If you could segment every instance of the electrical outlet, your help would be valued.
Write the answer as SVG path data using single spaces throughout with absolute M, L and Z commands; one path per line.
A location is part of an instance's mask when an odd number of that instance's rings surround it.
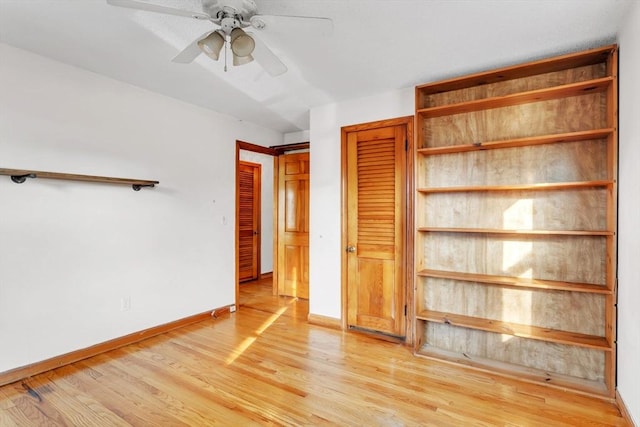
M 130 311 L 131 309 L 131 298 L 128 296 L 124 297 L 122 297 L 120 303 L 120 310 L 121 312 Z

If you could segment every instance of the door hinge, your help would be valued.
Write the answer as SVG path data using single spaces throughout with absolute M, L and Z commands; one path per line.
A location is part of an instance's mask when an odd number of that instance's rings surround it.
M 405 151 L 408 151 L 408 139 L 405 139 Z
M 407 316 L 407 306 L 405 303 L 404 308 L 404 315 Z

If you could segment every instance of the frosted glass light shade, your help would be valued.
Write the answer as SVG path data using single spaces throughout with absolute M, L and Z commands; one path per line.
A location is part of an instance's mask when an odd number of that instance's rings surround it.
M 247 64 L 253 61 L 254 59 L 251 55 L 243 56 L 241 57 L 234 54 L 233 57 L 233 65 L 236 66 Z
M 219 55 L 221 50 L 224 45 L 225 41 L 224 37 L 216 31 L 214 31 L 206 37 L 198 41 L 197 43 L 200 49 L 208 56 L 215 60 L 219 60 Z
M 245 33 L 242 29 L 238 28 L 234 28 L 231 32 L 230 37 L 230 43 L 231 49 L 235 56 L 241 57 L 245 57 L 250 56 L 253 51 L 255 47 L 255 42 L 252 37 Z

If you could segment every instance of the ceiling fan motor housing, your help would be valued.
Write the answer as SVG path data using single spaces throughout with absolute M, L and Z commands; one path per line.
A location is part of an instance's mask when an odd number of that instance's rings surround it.
M 244 28 L 250 26 L 250 21 L 252 17 L 258 13 L 257 4 L 252 0 L 202 0 L 202 5 L 203 11 L 211 16 L 214 22 L 218 23 L 227 34 L 234 28 Z
M 223 17 L 225 18 L 221 19 L 220 24 L 221 28 L 227 35 L 230 34 L 233 29 L 236 28 L 246 27 L 248 25 L 242 25 L 241 21 L 237 19 L 234 17 Z

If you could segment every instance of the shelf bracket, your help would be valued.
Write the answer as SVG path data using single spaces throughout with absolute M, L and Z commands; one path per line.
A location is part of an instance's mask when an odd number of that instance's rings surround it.
M 35 178 L 37 177 L 35 173 L 28 173 L 30 174 L 15 175 L 11 175 L 10 177 L 13 182 L 19 184 L 26 182 L 26 178 Z
M 140 191 L 141 188 L 146 187 L 155 187 L 155 184 L 132 184 L 132 189 L 135 191 Z

